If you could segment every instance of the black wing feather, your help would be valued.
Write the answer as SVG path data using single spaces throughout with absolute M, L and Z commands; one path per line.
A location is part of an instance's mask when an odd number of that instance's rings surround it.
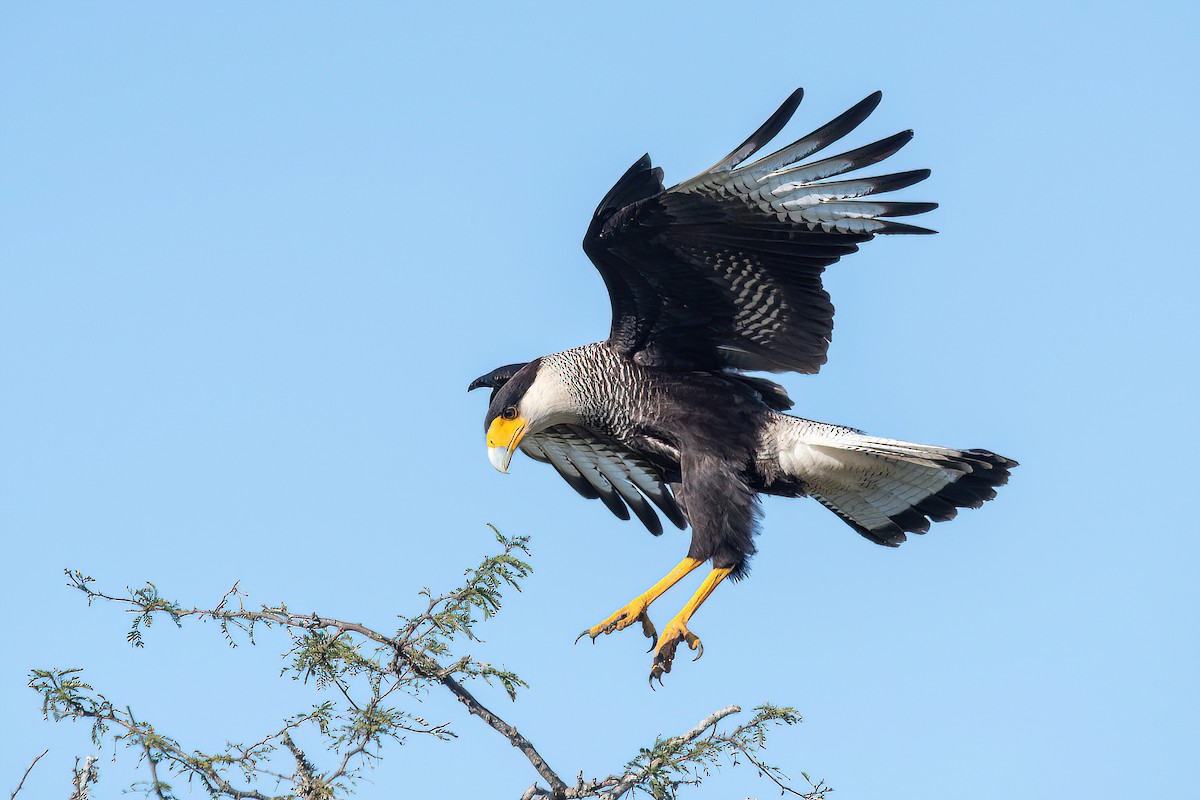
M 745 166 L 739 166 L 779 132 L 797 108 L 803 93 L 798 90 L 742 145 L 705 172 L 670 189 L 663 189 L 662 174 L 645 156 L 633 165 L 600 203 L 584 240 L 584 247 L 605 282 L 614 309 L 609 344 L 639 363 L 677 369 L 738 369 L 816 372 L 825 361 L 832 331 L 833 307 L 820 279 L 824 269 L 878 234 L 932 232 L 889 219 L 928 212 L 937 204 L 857 199 L 908 187 L 929 177 L 929 170 L 914 170 L 868 178 L 822 181 L 881 161 L 902 148 L 913 136 L 910 130 L 820 161 L 802 161 L 853 131 L 879 105 L 880 93 L 872 94 L 843 114 L 786 147 Z
M 703 174 L 710 175 L 726 172 L 735 167 L 770 142 L 783 128 L 791 118 L 804 96 L 804 90 L 798 87 L 783 103 L 761 126 L 733 151 Z
M 561 477 L 586 499 L 600 499 L 613 514 L 624 520 L 629 520 L 631 510 L 651 533 L 658 535 L 663 532 L 662 524 L 651 503 L 679 528 L 686 528 L 687 522 L 661 471 L 657 467 L 614 441 L 579 426 L 559 425 L 526 437 L 519 446 L 528 456 L 552 465 Z M 766 386 L 772 386 L 769 381 L 761 381 Z

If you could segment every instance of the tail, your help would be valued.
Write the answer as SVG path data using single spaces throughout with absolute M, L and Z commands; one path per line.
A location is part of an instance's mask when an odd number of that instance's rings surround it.
M 906 541 L 906 533 L 926 533 L 931 523 L 954 519 L 958 508 L 976 508 L 996 496 L 996 487 L 1005 484 L 1017 462 L 983 449 L 959 450 L 874 437 L 853 429 L 777 414 L 768 434 L 775 440 L 769 444 L 778 455 L 778 469 L 865 537 L 878 544 L 895 547 Z

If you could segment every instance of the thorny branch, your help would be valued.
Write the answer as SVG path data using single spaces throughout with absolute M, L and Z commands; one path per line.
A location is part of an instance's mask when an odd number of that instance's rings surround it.
M 49 751 L 48 749 L 36 756 L 27 768 L 16 788 L 11 793 L 10 800 L 14 800 L 21 790 L 26 780 L 33 769 L 37 764 Z
M 500 684 L 511 700 L 526 684 L 515 673 L 467 655 L 447 660 L 455 637 L 478 642 L 472 626 L 497 614 L 504 588 L 520 589 L 520 581 L 529 576 L 527 537 L 509 538 L 495 532 L 502 550 L 466 573 L 462 587 L 440 595 L 424 589 L 425 608 L 413 617 L 401 616 L 398 630 L 390 636 L 360 623 L 290 611 L 284 604 L 247 607 L 245 594 L 236 583 L 213 608 L 184 607 L 163 597 L 153 583 L 115 595 L 96 589 L 92 577 L 68 569 L 69 584 L 85 594 L 89 604 L 99 599 L 124 606 L 135 617 L 127 640 L 142 648 L 144 630 L 164 616 L 180 627 L 187 618 L 216 622 L 229 645 L 236 647 L 241 637 L 253 642 L 257 627 L 282 629 L 291 639 L 285 672 L 322 690 L 335 688 L 346 705 L 327 700 L 286 720 L 281 729 L 249 745 L 231 743 L 220 753 L 191 752 L 124 708 L 119 708 L 81 679 L 79 670 L 34 670 L 29 684 L 43 695 L 43 714 L 52 718 L 90 721 L 97 745 L 106 735 L 137 750 L 149 769 L 150 780 L 136 787 L 148 796 L 164 800 L 176 798 L 168 779 L 177 776 L 198 784 L 209 796 L 233 800 L 329 800 L 351 794 L 360 772 L 378 759 L 385 739 L 402 741 L 409 735 L 428 735 L 444 740 L 456 737 L 446 723 L 434 724 L 393 704 L 393 696 L 415 699 L 424 686 L 443 685 L 469 710 L 521 751 L 548 788 L 534 784 L 522 796 L 523 800 L 580 800 L 594 797 L 612 800 L 641 790 L 654 798 L 674 799 L 679 788 L 698 784 L 718 765 L 748 762 L 785 792 L 812 800 L 824 800 L 827 787 L 810 782 L 807 794 L 789 787 L 783 774 L 757 757 L 771 727 L 800 722 L 795 710 L 762 705 L 745 725 L 719 731 L 720 722 L 742 710 L 734 705 L 713 713 L 685 734 L 660 740 L 645 748 L 620 771 L 602 778 L 585 779 L 582 774 L 569 786 L 523 734 L 476 698 L 462 682 L 479 678 Z M 304 729 L 334 755 L 334 765 L 324 772 L 313 763 L 292 737 Z M 273 779 L 282 793 L 268 793 L 259 787 L 260 779 Z M 277 768 L 279 757 L 290 756 L 294 768 Z

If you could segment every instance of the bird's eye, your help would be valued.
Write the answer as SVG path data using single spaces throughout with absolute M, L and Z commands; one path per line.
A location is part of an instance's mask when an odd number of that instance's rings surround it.
M 506 420 L 514 420 L 517 415 L 517 411 L 515 406 L 509 406 L 504 408 L 502 412 L 502 417 Z

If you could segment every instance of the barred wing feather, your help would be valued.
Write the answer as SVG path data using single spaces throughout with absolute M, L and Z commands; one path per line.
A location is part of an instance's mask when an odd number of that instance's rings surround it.
M 834 310 L 820 280 L 824 269 L 878 234 L 932 233 L 927 229 L 894 220 L 932 210 L 937 204 L 864 199 L 910 186 L 929 177 L 926 169 L 877 176 L 827 180 L 877 163 L 897 152 L 913 137 L 909 130 L 832 157 L 805 161 L 854 130 L 879 104 L 878 92 L 796 142 L 742 167 L 743 162 L 767 144 L 785 125 L 803 97 L 799 89 L 744 143 L 710 169 L 667 190 L 647 155 L 634 164 L 599 204 L 583 246 L 604 279 L 614 310 L 609 342 L 638 363 L 677 369 L 741 369 L 814 373 L 826 362 Z
M 662 524 L 651 503 L 679 528 L 686 527 L 687 521 L 659 470 L 653 465 L 617 444 L 579 426 L 559 425 L 526 437 L 520 444 L 521 450 L 533 458 L 551 464 L 564 480 L 586 499 L 599 499 L 620 519 L 629 520 L 631 510 L 652 534 L 658 535 L 663 532 Z
M 906 533 L 926 533 L 931 523 L 954 519 L 959 508 L 977 508 L 995 496 L 997 487 L 1006 483 L 1017 462 L 983 449 L 961 450 L 870 436 L 850 428 L 780 415 L 776 419 L 776 447 L 783 471 L 801 482 L 809 493 L 866 538 L 883 545 L 897 546 L 906 540 Z

